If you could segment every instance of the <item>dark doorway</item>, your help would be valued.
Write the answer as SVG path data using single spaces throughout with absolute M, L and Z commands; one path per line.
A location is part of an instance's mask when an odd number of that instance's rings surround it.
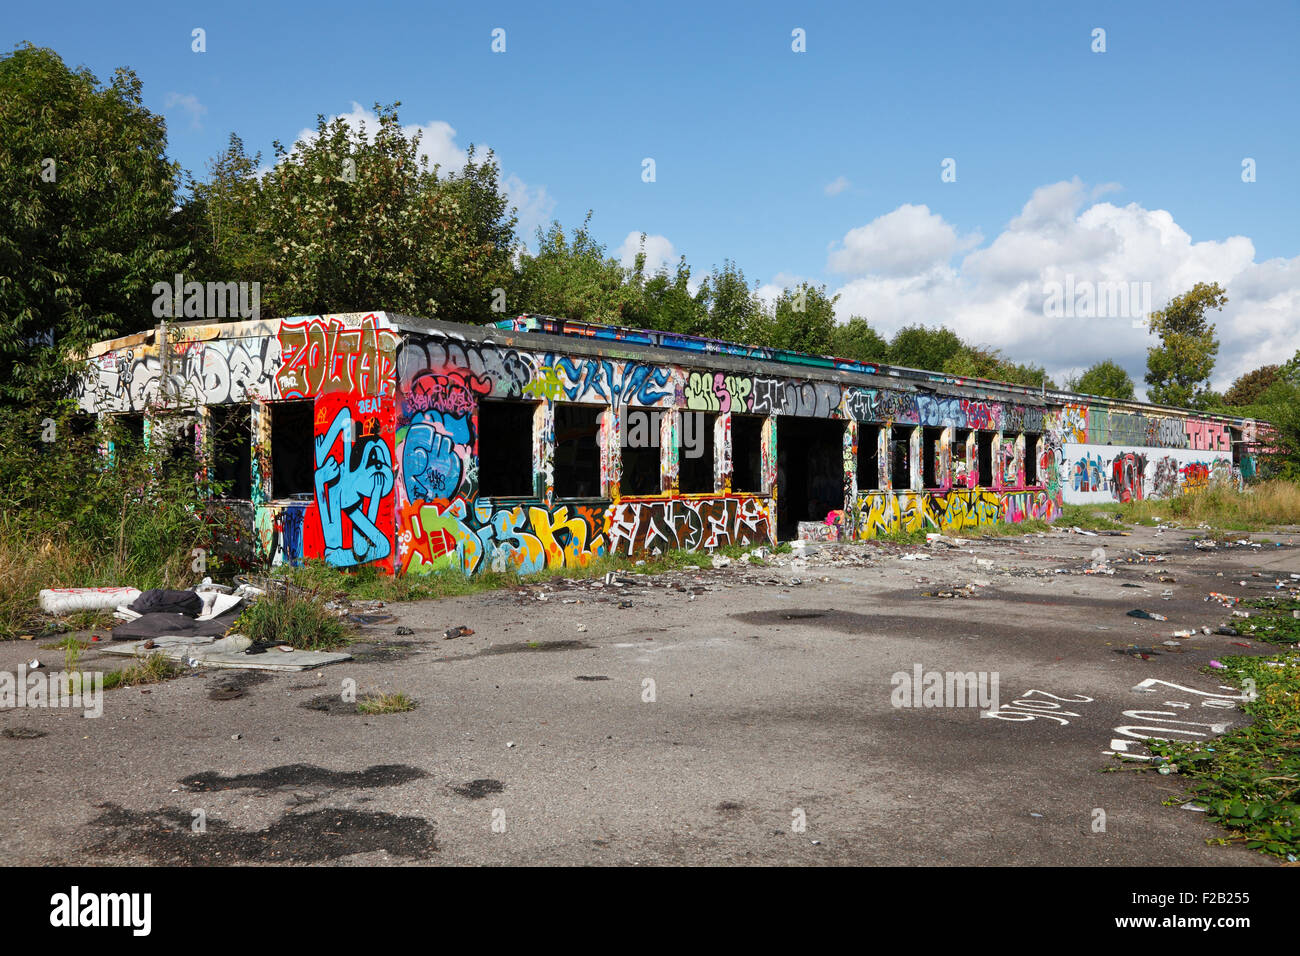
M 270 402 L 271 423 L 272 495 L 274 499 L 311 499 L 314 495 L 315 456 L 314 447 L 314 406 L 312 401 Z
M 993 461 L 992 448 L 994 433 L 980 430 L 977 434 L 978 480 L 978 487 L 989 488 L 993 486 Z
M 1024 465 L 1026 486 L 1034 486 L 1039 484 L 1038 473 L 1039 435 L 1028 432 L 1025 437 Z
M 880 426 L 859 423 L 858 431 L 857 486 L 860 493 L 878 490 L 880 486 L 879 475 L 879 438 Z
M 845 424 L 842 420 L 801 418 L 780 415 L 777 421 L 778 495 L 778 539 L 789 540 L 797 537 L 797 524 L 802 521 L 823 521 L 830 511 L 843 508 L 844 489 L 843 439 Z
M 892 491 L 909 490 L 911 486 L 911 473 L 910 468 L 911 456 L 910 441 L 913 430 L 911 426 L 893 426 L 891 430 L 890 443 L 891 466 L 890 477 Z
M 731 431 L 733 472 L 732 479 L 732 491 L 739 493 L 762 493 L 761 452 L 764 418 L 760 416 L 733 414 Z
M 943 429 L 935 427 L 923 428 L 922 437 L 922 486 L 927 489 L 939 488 L 938 471 L 939 447 Z

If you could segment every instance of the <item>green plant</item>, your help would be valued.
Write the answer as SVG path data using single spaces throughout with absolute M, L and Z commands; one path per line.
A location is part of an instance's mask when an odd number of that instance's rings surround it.
M 353 630 L 336 614 L 325 608 L 318 592 L 303 592 L 294 587 L 281 590 L 274 589 L 244 609 L 233 629 L 257 642 L 271 642 L 288 645 L 300 650 L 330 650 L 350 643 Z
M 110 689 L 158 683 L 178 676 L 184 672 L 184 668 L 169 659 L 158 651 L 121 670 L 109 672 L 104 675 L 104 689 Z
M 387 693 L 366 695 L 357 701 L 357 709 L 359 713 L 369 715 L 408 712 L 414 710 L 416 706 L 416 701 L 404 692 Z
M 1208 818 L 1232 833 L 1228 839 L 1272 855 L 1293 857 L 1300 852 L 1300 752 L 1300 661 L 1295 658 L 1229 657 L 1217 675 L 1254 691 L 1254 698 L 1241 704 L 1253 723 L 1210 740 L 1195 743 L 1153 741 L 1150 745 L 1153 754 L 1174 765 L 1190 786 L 1186 795 L 1175 799 L 1178 804 L 1190 799 L 1206 807 Z

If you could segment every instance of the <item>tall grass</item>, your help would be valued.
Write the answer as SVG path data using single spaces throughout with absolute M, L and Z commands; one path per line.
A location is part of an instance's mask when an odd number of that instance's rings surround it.
M 192 461 L 181 464 L 157 448 L 148 453 L 122 433 L 110 430 L 102 436 L 115 442 L 112 462 L 100 452 L 101 433 L 83 430 L 67 409 L 46 416 L 34 411 L 6 411 L 0 414 L 0 638 L 12 636 L 33 625 L 41 588 L 90 586 L 185 587 L 203 575 L 194 569 L 193 548 L 211 548 L 211 531 L 202 518 L 204 498 L 196 483 Z
M 1180 495 L 1169 499 L 1151 499 L 1123 504 L 1116 509 L 1118 516 L 1127 521 L 1150 523 L 1155 517 L 1196 525 L 1204 524 L 1227 530 L 1258 530 L 1277 525 L 1300 525 L 1300 485 L 1280 478 L 1247 486 L 1243 492 L 1224 486 L 1212 486 L 1200 492 Z

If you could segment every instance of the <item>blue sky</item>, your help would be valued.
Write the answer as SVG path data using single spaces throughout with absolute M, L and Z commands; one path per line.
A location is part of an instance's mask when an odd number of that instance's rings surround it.
M 6 47 L 28 39 L 107 79 L 117 65 L 130 65 L 143 80 L 146 104 L 167 116 L 172 157 L 198 174 L 234 130 L 264 154 L 326 116 L 400 99 L 403 122 L 429 127 L 432 156 L 452 159 L 471 142 L 495 148 L 528 225 L 554 217 L 571 227 L 591 208 L 595 233 L 616 254 L 630 233 L 648 232 L 655 252 L 686 255 L 698 274 L 729 257 L 766 287 L 808 278 L 841 293 L 840 314 L 863 313 L 887 332 L 908 321 L 948 322 L 964 335 L 1062 371 L 1114 354 L 1140 378 L 1146 333 L 1113 320 L 1079 327 L 1042 317 L 1043 283 L 1063 270 L 1081 280 L 1150 282 L 1156 306 L 1202 277 L 1230 284 L 1221 376 L 1300 348 L 1298 216 L 1300 8 L 1296 3 L 688 4 L 140 4 L 123 13 L 115 5 L 74 2 L 9 8 Z M 506 53 L 492 53 L 492 29 L 506 30 Z M 193 28 L 206 30 L 206 53 L 191 51 Z M 791 51 L 794 28 L 806 30 L 806 53 Z M 955 159 L 956 181 L 940 181 L 943 159 Z M 656 160 L 656 182 L 641 181 L 645 157 Z M 1241 181 L 1245 157 L 1256 161 L 1256 182 Z M 1105 53 L 1092 52 L 1094 28 L 1105 29 Z

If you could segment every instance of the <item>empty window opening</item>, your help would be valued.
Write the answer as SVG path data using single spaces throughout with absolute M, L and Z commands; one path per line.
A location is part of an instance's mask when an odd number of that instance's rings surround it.
M 156 440 L 159 444 L 162 476 L 167 479 L 182 477 L 193 478 L 198 470 L 196 447 L 197 423 L 191 417 L 171 416 L 156 423 L 151 431 L 151 441 Z
M 600 437 L 602 409 L 598 407 L 566 404 L 557 404 L 555 408 L 554 428 L 555 438 L 554 461 L 554 493 L 557 498 L 597 498 L 601 492 L 601 450 Z
M 538 403 L 482 399 L 478 404 L 478 421 L 479 493 L 486 497 L 530 497 L 535 495 L 533 471 L 534 419 Z
M 859 424 L 858 429 L 857 458 L 857 487 L 859 492 L 864 492 L 878 490 L 880 486 L 879 471 L 879 442 L 880 426 L 876 425 Z
M 210 477 L 213 483 L 213 491 L 218 497 L 248 501 L 251 497 L 251 406 L 247 404 L 209 405 L 209 426 L 212 454 Z
M 913 429 L 909 426 L 893 426 L 891 430 L 890 445 L 891 467 L 890 476 L 892 488 L 896 490 L 905 490 L 911 487 L 910 463 L 911 459 L 910 448 L 910 440 Z
M 843 440 L 845 424 L 842 420 L 802 418 L 782 416 L 777 419 L 778 495 L 778 538 L 789 540 L 797 536 L 798 522 L 811 521 L 823 522 L 830 511 L 843 508 L 845 471 L 843 459 Z
M 623 410 L 622 417 L 620 494 L 627 496 L 656 495 L 662 493 L 662 469 L 660 439 L 662 410 L 630 407 Z
M 993 440 L 995 436 L 993 432 L 979 431 L 977 435 L 978 486 L 986 488 L 993 486 L 993 456 L 992 452 Z
M 679 491 L 684 494 L 710 493 L 716 491 L 714 472 L 714 436 L 717 413 L 684 410 L 680 415 L 678 435 Z
M 272 495 L 275 499 L 308 498 L 314 497 L 314 406 L 312 401 L 269 402 L 271 421 Z
M 922 487 L 931 489 L 939 487 L 937 462 L 939 455 L 939 447 L 943 429 L 927 427 L 923 429 L 922 438 Z
M 731 428 L 732 454 L 732 491 L 742 493 L 763 493 L 761 460 L 762 432 L 765 418 L 758 416 L 733 414 Z
M 1033 486 L 1039 484 L 1038 473 L 1039 435 L 1030 433 L 1025 435 L 1024 467 L 1025 473 L 1025 481 L 1027 486 Z
M 1231 445 L 1231 455 L 1232 463 L 1234 468 L 1241 468 L 1243 449 L 1243 433 L 1241 429 L 1233 428 L 1229 428 L 1229 434 Z
M 950 462 L 953 486 L 966 487 L 972 466 L 968 454 L 968 440 L 971 433 L 970 429 L 957 429 L 954 434 L 950 448 Z
M 142 414 L 133 413 L 112 416 L 112 439 L 116 450 L 129 454 L 140 451 L 144 445 L 144 418 Z

